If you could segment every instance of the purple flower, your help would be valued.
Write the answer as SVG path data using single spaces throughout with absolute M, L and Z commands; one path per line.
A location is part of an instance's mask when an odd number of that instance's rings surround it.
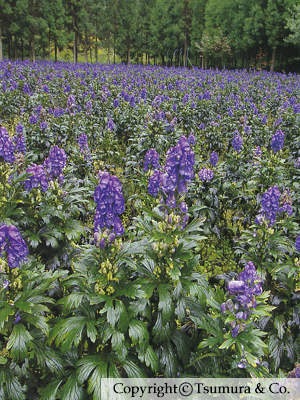
M 67 100 L 67 103 L 68 107 L 75 108 L 76 106 L 76 99 L 74 95 L 70 95 Z
M 147 172 L 152 163 L 153 168 L 156 169 L 161 167 L 158 161 L 159 161 L 159 154 L 152 148 L 146 152 L 144 166 L 144 171 Z
M 195 136 L 192 134 L 190 134 L 188 138 L 188 142 L 190 146 L 194 146 L 196 142 Z
M 255 224 L 260 225 L 262 224 L 263 216 L 264 215 L 260 214 L 256 216 L 255 220 Z
M 199 172 L 198 175 L 201 181 L 204 182 L 208 182 L 212 180 L 214 176 L 214 174 L 212 170 L 207 169 L 203 167 Z
M 23 126 L 20 122 L 16 127 L 16 132 L 18 135 L 23 134 Z
M 14 268 L 19 267 L 22 262 L 26 260 L 26 258 L 29 253 L 27 246 L 20 233 L 18 229 L 14 225 L 7 226 L 4 223 L 0 228 L 0 257 L 3 251 L 7 252 L 7 258 L 8 264 L 10 268 Z
M 48 93 L 49 92 L 49 88 L 47 84 L 45 84 L 44 83 L 43 88 L 44 93 Z
M 238 134 L 234 137 L 234 138 L 232 142 L 233 149 L 237 151 L 237 153 L 240 153 L 243 141 L 242 137 Z
M 210 159 L 210 163 L 211 163 L 213 167 L 217 167 L 216 166 L 218 162 L 218 158 L 219 159 L 218 155 L 214 150 L 211 154 Z
M 285 136 L 282 130 L 277 130 L 273 136 L 272 137 L 271 142 L 271 146 L 274 152 L 276 153 L 283 148 L 284 140 Z
M 113 228 L 112 232 L 119 236 L 123 235 L 125 231 L 120 218 L 117 216 L 125 212 L 125 203 L 122 192 L 122 186 L 119 180 L 116 176 L 112 176 L 107 172 L 106 171 L 99 173 L 100 181 L 94 192 L 94 199 L 97 204 L 96 209 L 96 213 L 94 222 L 95 232 L 96 232 L 100 229 L 109 229 Z
M 29 123 L 32 125 L 37 123 L 37 117 L 35 115 L 31 115 L 29 119 Z
M 257 145 L 254 155 L 254 157 L 260 158 L 262 155 L 262 151 L 260 147 L 258 146 Z
M 268 116 L 264 115 L 261 120 L 262 125 L 265 125 L 267 122 L 267 117 Z
M 40 127 L 41 131 L 45 131 L 47 129 L 48 125 L 46 121 L 42 121 L 40 124 Z
M 115 99 L 113 103 L 114 108 L 118 108 L 119 106 L 119 100 L 117 99 Z
M 23 91 L 25 95 L 27 92 L 29 95 L 30 90 L 28 84 L 25 83 L 23 87 Z
M 15 317 L 14 324 L 16 324 L 21 321 L 21 317 L 19 311 L 16 315 L 15 313 Z
M 84 132 L 79 138 L 78 140 L 78 144 L 80 148 L 80 152 L 84 154 L 84 159 L 86 160 L 90 155 L 88 145 L 88 141 L 87 136 Z
M 295 243 L 295 247 L 298 252 L 300 252 L 300 235 L 299 235 L 296 240 Z
M 13 163 L 15 159 L 14 155 L 15 147 L 6 129 L 6 128 L 0 126 L 0 157 L 2 156 L 4 160 L 4 161 L 8 162 Z
M 48 187 L 48 180 L 44 169 L 42 165 L 36 166 L 38 165 L 34 164 L 31 167 L 27 168 L 26 172 L 27 174 L 31 174 L 33 175 L 29 177 L 23 182 L 24 184 L 25 190 L 30 191 L 31 191 L 32 188 L 37 187 L 38 187 L 40 183 L 41 187 L 42 192 L 43 192 L 47 191 Z
M 50 180 L 60 176 L 62 174 L 63 170 L 66 165 L 66 155 L 64 150 L 59 148 L 57 147 L 59 146 L 54 146 L 51 150 L 49 154 L 49 158 L 47 158 L 44 162 L 44 167 Z
M 232 336 L 233 338 L 237 337 L 238 333 L 239 333 L 240 325 L 239 323 L 232 331 Z
M 9 282 L 5 277 L 4 285 L 3 283 L 3 288 L 5 289 L 9 286 Z
M 149 179 L 148 188 L 148 193 L 152 196 L 156 197 L 161 187 L 161 180 L 162 174 L 159 170 L 155 170 L 152 175 Z
M 26 153 L 26 148 L 25 139 L 23 134 L 21 134 L 17 139 L 15 147 L 15 152 L 20 152 L 24 154 Z
M 107 130 L 110 130 L 112 132 L 114 129 L 114 122 L 110 119 L 109 118 L 107 125 Z
M 265 217 L 265 218 L 269 219 L 269 226 L 273 226 L 275 223 L 276 215 L 279 210 L 279 202 L 281 195 L 281 194 L 277 186 L 274 186 L 270 188 L 269 187 L 268 191 L 263 194 L 261 202 L 261 211 Z

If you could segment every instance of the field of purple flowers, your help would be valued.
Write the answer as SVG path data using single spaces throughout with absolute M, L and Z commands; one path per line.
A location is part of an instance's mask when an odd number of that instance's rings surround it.
M 0 62 L 0 397 L 9 400 L 100 399 L 101 377 L 250 377 L 300 377 L 300 329 L 300 181 L 300 75 L 259 72 L 166 68 L 156 66 L 10 62 Z

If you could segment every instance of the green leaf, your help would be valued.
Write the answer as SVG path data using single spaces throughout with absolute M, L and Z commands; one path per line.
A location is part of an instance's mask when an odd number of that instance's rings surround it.
M 63 380 L 59 378 L 57 378 L 53 380 L 48 384 L 47 384 L 45 388 L 42 389 L 40 400 L 56 400 L 57 398 L 57 392 Z
M 23 392 L 27 391 L 27 387 L 24 385 L 23 387 L 18 381 L 17 377 L 13 377 L 9 376 L 6 380 L 6 390 L 9 395 L 9 399 L 12 400 L 26 400 L 27 398 L 26 394 Z
M 227 340 L 220 346 L 219 345 L 219 349 L 227 349 L 233 345 L 235 343 L 236 339 L 235 338 L 231 338 Z
M 158 370 L 159 362 L 157 354 L 155 352 L 149 344 L 145 353 L 145 362 L 148 367 L 151 367 L 151 370 L 155 372 Z
M 19 323 L 15 324 L 12 332 L 9 338 L 7 345 L 7 350 L 11 349 L 11 355 L 14 360 L 18 361 L 27 357 L 28 355 L 28 350 L 32 348 L 32 342 L 33 338 L 29 332 L 28 332 L 23 324 L 19 322 Z
M 148 346 L 149 338 L 149 334 L 147 329 L 147 325 L 141 321 L 137 320 L 132 320 L 129 325 L 129 329 L 128 333 L 132 340 L 132 343 L 135 345 L 139 344 L 139 347 L 144 348 Z
M 77 380 L 76 371 L 74 371 L 69 377 L 66 383 L 63 387 L 61 395 L 61 398 L 65 400 L 85 400 L 86 398 L 85 392 L 78 382 Z
M 170 285 L 162 284 L 160 284 L 157 288 L 159 296 L 158 310 L 161 311 L 162 317 L 162 323 L 165 324 L 168 322 L 173 312 L 173 305 L 171 297 L 169 290 Z
M 7 364 L 5 363 L 9 360 L 8 359 L 2 356 L 0 356 L 0 364 L 2 365 Z
M 281 339 L 283 339 L 285 323 L 285 318 L 284 314 L 280 314 L 276 316 L 274 321 L 274 325 L 278 331 L 278 337 Z
M 137 363 L 129 359 L 127 359 L 123 362 L 122 366 L 126 372 L 128 378 L 146 378 L 147 376 L 147 375 L 137 364 Z

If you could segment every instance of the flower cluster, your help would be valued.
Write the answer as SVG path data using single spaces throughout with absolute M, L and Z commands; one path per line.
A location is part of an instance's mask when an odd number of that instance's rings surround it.
M 208 182 L 212 180 L 214 176 L 213 170 L 207 169 L 203 167 L 199 172 L 198 175 L 201 181 L 204 182 Z
M 210 162 L 213 167 L 217 167 L 216 166 L 218 162 L 218 158 L 219 159 L 218 155 L 214 150 L 211 154 L 210 158 Z
M 164 169 L 164 173 L 158 170 L 155 170 L 149 180 L 148 187 L 149 195 L 156 196 L 160 190 L 162 194 L 161 201 L 161 210 L 165 209 L 165 213 L 168 213 L 163 204 L 169 209 L 179 208 L 179 213 L 185 213 L 181 218 L 180 216 L 181 228 L 184 228 L 188 220 L 187 210 L 187 205 L 181 198 L 187 191 L 187 185 L 194 176 L 193 168 L 195 160 L 195 154 L 191 149 L 188 141 L 185 136 L 181 136 L 176 146 L 168 150 L 166 157 L 167 157 Z
M 275 224 L 276 220 L 277 212 L 280 216 L 283 212 L 287 212 L 288 216 L 290 216 L 293 214 L 293 210 L 291 206 L 293 200 L 289 196 L 289 191 L 285 191 L 282 195 L 281 199 L 281 194 L 279 189 L 277 186 L 270 187 L 267 192 L 262 195 L 260 214 L 256 217 L 255 222 L 256 224 L 261 225 L 263 217 L 269 220 L 269 225 L 270 227 Z
M 80 152 L 83 153 L 85 162 L 88 159 L 86 158 L 90 158 L 90 155 L 88 145 L 88 139 L 86 134 L 84 133 L 79 137 L 78 142 L 78 144 L 80 148 Z
M 233 149 L 237 151 L 237 153 L 240 153 L 243 141 L 242 137 L 238 134 L 234 137 L 234 138 L 232 142 Z
M 31 174 L 33 175 L 29 177 L 24 181 L 25 189 L 30 192 L 32 188 L 37 187 L 40 183 L 42 192 L 43 192 L 47 191 L 48 187 L 48 182 L 46 174 L 43 166 L 34 164 L 31 167 L 27 168 L 26 173 Z
M 300 378 L 300 365 L 299 363 L 295 363 L 295 368 L 287 374 L 287 378 Z
M 120 236 L 124 234 L 125 230 L 118 215 L 122 214 L 125 210 L 125 203 L 122 192 L 122 185 L 116 176 L 112 176 L 107 171 L 99 172 L 100 181 L 94 192 L 94 199 L 97 204 L 96 209 L 96 213 L 94 221 L 95 235 L 95 240 L 96 244 L 100 244 L 100 248 L 105 248 L 105 239 L 107 236 L 109 244 L 115 240 L 115 235 Z
M 14 268 L 19 267 L 21 262 L 26 260 L 26 256 L 27 256 L 29 252 L 26 244 L 21 235 L 19 231 L 14 225 L 6 226 L 6 224 L 2 224 L 0 228 L 0 255 L 2 258 L 2 253 L 3 251 L 7 253 L 7 261 L 10 268 Z
M 25 154 L 26 152 L 26 148 L 25 139 L 23 134 L 19 135 L 21 136 L 16 137 L 15 144 L 15 152 L 19 152 Z
M 295 243 L 295 247 L 298 252 L 300 252 L 300 235 L 299 235 L 296 240 Z
M 51 150 L 49 156 L 44 162 L 44 166 L 46 170 L 47 175 L 50 180 L 52 180 L 58 177 L 59 177 L 61 182 L 63 181 L 63 170 L 66 165 L 66 155 L 64 150 L 59 148 L 57 147 L 59 146 L 54 146 Z
M 221 310 L 222 314 L 230 313 L 235 314 L 236 320 L 230 322 L 231 327 L 233 328 L 232 333 L 232 337 L 236 337 L 240 330 L 245 330 L 245 323 L 252 312 L 252 310 L 256 308 L 257 304 L 254 296 L 261 295 L 263 291 L 261 283 L 261 279 L 257 274 L 254 264 L 250 260 L 246 265 L 242 273 L 239 274 L 238 280 L 234 280 L 228 283 L 228 287 L 229 295 L 235 296 L 235 303 L 230 299 L 225 303 L 221 303 Z
M 274 152 L 276 153 L 283 148 L 284 140 L 285 136 L 282 130 L 280 129 L 279 131 L 278 129 L 272 137 L 271 142 L 271 146 Z
M 153 170 L 154 169 L 161 168 L 160 164 L 159 163 L 159 154 L 153 149 L 151 149 L 146 152 L 144 166 L 144 171 L 147 172 L 152 163 Z
M 14 154 L 15 147 L 6 129 L 6 128 L 0 126 L 0 158 L 1 156 L 5 159 L 3 160 L 12 163 L 14 162 L 15 158 L 13 152 Z

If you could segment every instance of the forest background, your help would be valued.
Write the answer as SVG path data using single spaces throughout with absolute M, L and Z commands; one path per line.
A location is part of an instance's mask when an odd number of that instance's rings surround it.
M 30 61 L 45 59 L 80 62 L 118 62 L 150 64 L 158 64 L 170 66 L 196 66 L 208 68 L 250 68 L 292 72 L 299 72 L 300 64 L 299 50 L 300 36 L 300 0 L 129 0 L 0 0 L 0 61 L 5 57 L 11 59 L 30 59 Z

